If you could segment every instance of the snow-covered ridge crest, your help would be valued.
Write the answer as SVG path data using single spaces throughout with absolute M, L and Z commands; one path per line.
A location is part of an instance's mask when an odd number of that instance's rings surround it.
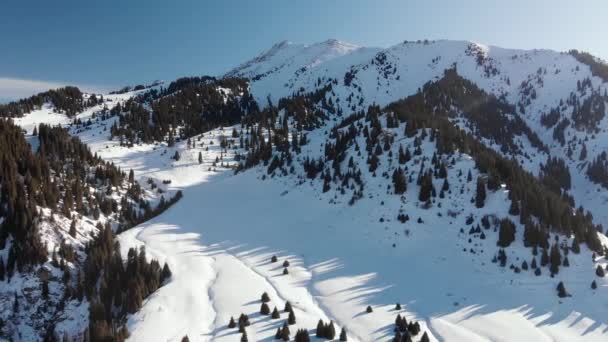
M 256 57 L 242 64 L 224 75 L 226 77 L 237 76 L 251 78 L 261 78 L 266 76 L 271 73 L 284 69 L 292 73 L 299 69 L 314 66 L 344 55 L 349 54 L 361 48 L 360 46 L 335 39 L 329 39 L 323 42 L 312 44 L 298 44 L 288 41 L 282 41 L 273 45 L 270 49 L 266 50 Z

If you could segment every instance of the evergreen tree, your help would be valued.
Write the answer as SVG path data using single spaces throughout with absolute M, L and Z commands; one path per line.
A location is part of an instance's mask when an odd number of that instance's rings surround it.
M 335 338 L 336 332 L 335 327 L 333 321 L 330 321 L 330 322 L 326 329 L 326 338 L 330 340 L 332 340 Z
M 186 334 L 182 339 L 181 342 L 190 342 L 189 338 Z
M 161 283 L 162 283 L 166 280 L 171 278 L 172 274 L 172 273 L 167 263 L 165 261 L 161 274 Z
M 235 328 L 236 326 L 236 325 L 235 321 L 233 317 L 231 317 L 229 322 L 228 324 L 228 328 Z
M 508 247 L 515 239 L 515 225 L 510 219 L 505 218 L 500 221 L 499 236 L 498 240 L 497 245 L 503 247 Z M 485 199 L 485 194 L 484 197 Z
M 395 170 L 392 177 L 394 189 L 395 194 L 402 194 L 406 191 L 407 187 L 407 184 L 405 175 L 402 169 L 400 167 L 396 169 Z
M 310 342 L 310 337 L 308 331 L 304 329 L 298 329 L 298 331 L 296 333 L 294 341 L 297 342 Z
M 264 292 L 261 296 L 261 301 L 264 303 L 270 302 L 270 298 L 268 294 L 266 293 L 268 292 Z
M 324 338 L 326 337 L 325 326 L 324 322 L 320 319 L 318 322 L 316 329 L 316 336 L 320 338 Z
M 430 340 L 428 336 L 426 331 L 425 331 L 422 336 L 420 342 L 430 342 Z
M 558 247 L 557 244 L 554 244 L 551 249 L 550 258 L 550 270 L 551 274 L 556 275 L 559 271 L 559 267 L 561 264 L 561 255 Z
M 541 267 L 542 267 L 546 266 L 549 262 L 549 256 L 546 249 L 543 249 L 541 256 Z
M 203 163 L 202 151 L 201 153 L 199 150 L 198 157 L 198 163 L 201 164 Z
M 603 277 L 605 276 L 605 272 L 603 268 L 599 265 L 598 265 L 596 269 L 596 275 L 599 277 Z
M 270 310 L 268 305 L 266 303 L 262 303 L 261 306 L 260 310 L 260 314 L 264 315 L 268 315 L 270 314 Z
M 284 324 L 281 330 L 281 339 L 284 341 L 289 341 L 290 337 L 290 333 L 291 333 L 289 328 L 287 324 L 284 323 Z
M 289 312 L 288 319 L 288 323 L 289 325 L 293 325 L 296 324 L 296 317 L 294 312 L 293 310 Z
M 595 280 L 593 280 L 591 284 L 591 289 L 595 289 L 593 290 L 597 289 L 597 284 Z
M 486 194 L 486 187 L 483 178 L 479 177 L 478 177 L 477 181 L 477 185 L 475 203 L 477 208 L 483 208 L 485 204 Z
M 272 319 L 276 319 L 280 318 L 280 314 L 276 307 L 277 306 L 275 306 L 272 312 L 271 317 Z
M 563 298 L 569 296 L 569 295 L 566 290 L 564 285 L 563 282 L 560 281 L 557 287 L 558 295 L 558 297 Z
M 277 327 L 277 330 L 275 334 L 275 338 L 276 340 L 280 340 L 282 336 L 282 331 L 280 327 Z
M 291 312 L 292 310 L 292 306 L 290 302 L 286 300 L 284 308 L 284 312 Z
M 420 184 L 419 201 L 424 202 L 425 202 L 429 201 L 434 191 L 433 183 L 432 181 L 433 179 L 432 172 L 428 171 L 430 172 L 423 173 L 425 174 L 420 178 Z
M 342 327 L 339 338 L 339 341 L 345 342 L 343 341 L 348 341 L 347 337 L 346 328 L 344 327 Z
M 373 311 L 372 307 L 371 306 L 367 306 L 366 311 L 368 313 L 372 313 Z
M 72 220 L 69 231 L 69 235 L 73 237 L 74 239 L 76 236 L 76 219 Z
M 42 296 L 44 299 L 48 299 L 49 294 L 49 290 L 48 281 L 47 282 L 46 280 L 41 283 L 41 288 Z

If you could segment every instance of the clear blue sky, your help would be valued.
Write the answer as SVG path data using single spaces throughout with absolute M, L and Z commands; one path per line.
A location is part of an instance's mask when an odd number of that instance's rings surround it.
M 11 80 L 37 80 L 95 88 L 113 88 L 128 84 L 144 83 L 157 79 L 171 80 L 183 75 L 219 74 L 255 55 L 280 40 L 308 43 L 334 38 L 362 45 L 386 47 L 405 40 L 428 39 L 461 39 L 512 48 L 548 48 L 558 50 L 579 48 L 608 60 L 607 30 L 608 0 L 573 1 L 569 0 L 512 0 L 508 1 L 478 0 L 429 0 L 425 1 L 369 0 L 241 0 L 187 0 L 181 1 L 159 0 L 46 1 L 4 0 L 0 6 L 0 98 L 11 96 Z

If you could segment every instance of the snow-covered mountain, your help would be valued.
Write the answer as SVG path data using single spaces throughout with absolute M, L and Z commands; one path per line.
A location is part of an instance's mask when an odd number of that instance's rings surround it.
M 523 50 L 507 49 L 465 41 L 428 41 L 406 42 L 384 49 L 354 49 L 335 58 L 317 57 L 328 61 L 311 66 L 305 62 L 295 66 L 288 54 L 291 45 L 280 44 L 273 47 L 270 57 L 265 54 L 246 63 L 246 68 L 238 67 L 227 74 L 251 79 L 251 92 L 260 104 L 265 104 L 268 96 L 275 100 L 300 92 L 310 92 L 332 82 L 332 89 L 326 99 L 345 114 L 365 109 L 374 104 L 382 106 L 416 93 L 425 83 L 440 79 L 446 69 L 455 67 L 459 75 L 471 81 L 488 93 L 504 99 L 515 107 L 515 112 L 546 146 L 544 150 L 529 146 L 515 156 L 525 168 L 538 175 L 541 165 L 549 156 L 561 158 L 566 162 L 572 177 L 572 193 L 576 202 L 592 212 L 599 222 L 608 228 L 608 213 L 603 209 L 608 200 L 608 196 L 601 186 L 589 181 L 587 170 L 589 163 L 608 150 L 608 124 L 605 118 L 605 107 L 608 102 L 608 79 L 593 71 L 594 67 L 581 62 L 575 54 L 548 50 Z M 580 114 L 581 107 L 592 107 L 599 106 L 597 111 L 591 110 L 594 120 L 587 125 Z M 256 77 L 258 68 L 262 70 L 282 70 L 275 75 L 271 72 L 261 78 Z M 553 112 L 551 125 L 542 119 Z M 524 137 L 520 144 L 529 145 L 530 141 Z M 290 69 L 282 68 L 287 62 Z M 502 146 L 493 145 L 499 151 Z M 579 158 L 582 152 L 586 158 Z
M 128 249 L 145 247 L 147 258 L 169 266 L 172 274 L 143 297 L 140 290 L 128 293 L 140 298 L 123 316 L 132 341 L 230 341 L 242 341 L 243 329 L 251 342 L 283 337 L 287 325 L 292 340 L 300 328 L 314 336 L 319 320 L 332 325 L 338 339 L 343 328 L 348 341 L 393 341 L 396 326 L 402 341 L 602 341 L 608 338 L 605 297 L 608 283 L 604 277 L 608 239 L 599 225 L 608 226 L 607 202 L 602 154 L 607 148 L 605 117 L 608 85 L 603 64 L 583 54 L 505 49 L 463 41 L 409 41 L 386 49 L 361 47 L 335 40 L 309 45 L 282 42 L 218 78 L 198 77 L 95 97 L 85 94 L 78 111 L 69 115 L 58 107 L 76 108 L 71 102 L 49 101 L 44 97 L 3 109 L 22 127 L 35 150 L 34 128 L 40 123 L 60 124 L 98 155 L 124 170 L 131 170 L 145 194 L 156 202 L 160 193 L 183 192 L 183 198 L 160 215 L 117 235 L 126 269 L 136 264 Z M 100 276 L 100 294 L 89 294 L 54 315 L 37 317 L 35 328 L 25 317 L 30 311 L 14 310 L 14 300 L 40 298 L 32 272 L 14 274 L 12 284 L 0 282 L 1 333 L 14 340 L 41 340 L 44 334 L 82 338 L 95 335 L 101 324 L 98 303 L 110 278 Z M 84 256 L 88 252 L 82 247 L 98 229 L 91 224 L 84 239 L 73 242 Z M 52 299 L 73 282 L 51 280 Z M 70 239 L 49 229 L 42 242 Z M 123 306 L 125 298 L 115 295 L 107 307 Z M 120 322 L 113 322 L 114 337 L 123 338 Z M 60 217 L 60 231 L 66 230 L 71 218 Z M 278 313 L 271 315 L 262 314 L 264 302 Z M 396 316 L 407 318 L 409 328 L 397 323 Z M 247 314 L 249 323 L 239 327 L 241 314 Z

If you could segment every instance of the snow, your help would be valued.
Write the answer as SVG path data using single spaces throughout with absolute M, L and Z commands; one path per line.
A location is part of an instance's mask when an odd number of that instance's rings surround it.
M 130 341 L 180 341 L 185 334 L 193 341 L 240 341 L 240 333 L 226 327 L 230 317 L 248 314 L 253 324 L 246 329 L 250 340 L 270 340 L 287 315 L 282 310 L 286 300 L 292 302 L 298 323 L 290 328 L 293 336 L 297 328 L 314 329 L 318 320 L 333 320 L 338 328 L 346 326 L 350 341 L 391 340 L 396 314 L 420 321 L 422 331 L 427 331 L 432 341 L 605 341 L 608 337 L 608 325 L 604 323 L 608 305 L 604 299 L 608 286 L 607 280 L 594 277 L 595 264 L 585 246 L 580 255 L 569 254 L 570 268 L 562 267 L 556 278 L 525 271 L 519 274 L 490 262 L 496 250 L 496 231 L 489 229 L 485 241 L 468 234 L 467 215 L 475 213 L 475 225 L 484 214 L 508 217 L 508 193 L 502 190 L 490 194 L 483 210 L 475 210 L 470 203 L 475 188 L 456 176 L 457 170 L 472 170 L 475 179 L 474 160 L 461 153 L 450 170 L 449 183 L 454 192 L 427 210 L 417 202 L 417 187 L 411 184 L 403 199 L 386 193 L 387 180 L 380 176 L 390 163 L 383 154 L 377 178 L 362 168 L 366 185 L 366 196 L 351 206 L 333 190 L 323 195 L 318 182 L 301 182 L 297 175 L 263 178 L 263 167 L 234 175 L 231 168 L 213 165 L 217 156 L 232 167 L 237 150 L 222 151 L 218 142 L 222 135 L 229 136 L 232 128 L 217 129 L 194 138 L 197 146 L 189 149 L 184 140 L 171 147 L 164 144 L 143 144 L 128 148 L 108 139 L 112 119 L 83 130 L 73 130 L 94 152 L 124 169 L 133 169 L 142 186 L 151 178 L 165 191 L 182 190 L 185 197 L 163 214 L 118 236 L 125 256 L 129 247 L 145 246 L 148 257 L 168 263 L 173 273 L 171 279 L 148 299 L 140 311 L 129 317 Z M 310 46 L 283 42 L 227 74 L 252 77 L 263 75 L 250 86 L 257 100 L 263 105 L 269 92 L 276 99 L 303 88 L 310 91 L 334 78 L 338 81 L 331 96 L 347 109 L 346 99 L 351 92 L 364 100 L 356 109 L 375 103 L 382 105 L 416 92 L 425 82 L 438 78 L 456 62 L 459 73 L 489 92 L 506 95 L 510 102 L 520 101 L 519 85 L 536 73 L 540 66 L 549 67 L 543 86 L 537 88 L 538 96 L 522 116 L 535 132 L 544 132 L 538 117 L 567 97 L 578 79 L 590 76 L 589 68 L 578 64 L 571 56 L 550 51 L 518 51 L 474 44 L 500 71 L 499 75 L 486 77 L 484 71 L 466 51 L 472 43 L 459 41 L 405 43 L 386 49 L 364 48 L 332 40 Z M 575 199 L 593 212 L 599 222 L 608 223 L 607 194 L 591 184 L 570 162 Z M 65 116 L 50 114 L 47 107 L 15 121 L 29 132 L 40 122 L 68 125 Z M 516 265 L 531 259 L 530 250 L 522 246 L 523 227 L 517 223 L 517 241 L 507 250 L 509 262 Z M 320 130 L 311 132 L 303 155 L 318 157 L 328 136 Z M 517 137 L 530 155 L 523 165 L 534 173 L 547 156 L 533 149 L 523 137 Z M 281 320 L 259 315 L 261 293 L 268 292 L 271 306 L 281 310 Z M 588 145 L 591 158 L 606 148 L 605 130 Z M 382 52 L 396 72 L 383 78 L 383 66 L 371 62 Z M 421 158 L 432 154 L 434 144 L 427 140 L 422 145 L 425 154 L 412 162 L 411 171 L 417 171 Z M 559 300 L 554 287 L 563 279 L 572 297 Z M 357 69 L 353 84 L 362 85 L 361 91 L 343 84 L 344 73 Z M 412 218 L 405 225 L 394 218 L 401 208 Z M 133 93 L 106 96 L 113 104 L 128 99 Z M 77 116 L 84 120 L 101 108 L 93 108 Z M 282 261 L 290 260 L 289 275 L 283 275 Z M 561 146 L 551 146 L 551 154 L 564 155 Z M 85 305 L 74 309 L 75 315 L 86 313 Z M 552 142 L 550 131 L 540 137 L 547 143 Z M 177 150 L 182 156 L 178 162 L 170 158 Z M 404 138 L 399 142 L 406 146 L 414 139 Z M 71 331 L 79 331 L 79 326 L 66 324 Z M 606 87 L 593 77 L 594 87 Z M 364 312 L 368 304 L 374 308 L 373 314 Z M 598 290 L 588 288 L 595 278 Z M 394 310 L 396 302 L 402 303 L 402 311 Z M 203 164 L 198 164 L 198 152 L 203 154 Z M 272 255 L 278 256 L 278 263 L 269 262 Z M 606 260 L 600 257 L 596 263 L 605 266 Z

